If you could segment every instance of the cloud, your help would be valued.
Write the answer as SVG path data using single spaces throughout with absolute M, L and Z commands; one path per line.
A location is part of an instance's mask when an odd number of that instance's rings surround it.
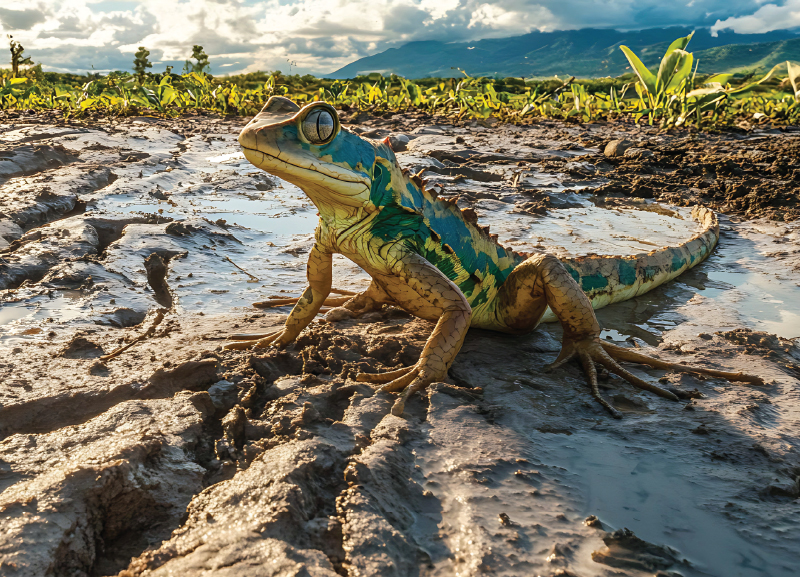
M 36 24 L 44 21 L 44 15 L 38 10 L 33 9 L 21 10 L 15 10 L 4 8 L 0 8 L 0 22 L 6 28 L 16 30 L 28 30 Z
M 288 72 L 287 59 L 297 63 L 292 70 L 321 73 L 333 71 L 361 57 L 417 40 L 459 41 L 524 34 L 533 30 L 579 29 L 585 27 L 631 29 L 677 25 L 732 27 L 738 31 L 761 31 L 800 25 L 795 13 L 800 12 L 800 0 L 787 0 L 783 6 L 764 5 L 764 0 L 684 0 L 680 3 L 652 0 L 181 0 L 3 0 L 0 16 L 0 33 L 12 33 L 36 62 L 41 62 L 45 69 L 84 71 L 94 66 L 95 70 L 131 69 L 134 52 L 142 45 L 150 49 L 155 71 L 166 64 L 179 66 L 190 56 L 194 43 L 204 46 L 215 74 L 281 69 Z
M 774 30 L 794 28 L 800 26 L 800 0 L 787 0 L 783 5 L 767 4 L 762 6 L 752 14 L 744 16 L 729 17 L 724 20 L 717 20 L 712 27 L 712 33 L 716 33 L 721 30 L 730 29 L 738 33 L 761 33 Z

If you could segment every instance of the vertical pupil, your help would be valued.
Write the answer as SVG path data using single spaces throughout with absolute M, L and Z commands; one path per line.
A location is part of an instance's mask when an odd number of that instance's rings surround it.
M 325 110 L 312 111 L 303 122 L 303 127 L 306 138 L 313 143 L 319 143 L 328 139 L 334 131 L 334 122 L 332 116 Z

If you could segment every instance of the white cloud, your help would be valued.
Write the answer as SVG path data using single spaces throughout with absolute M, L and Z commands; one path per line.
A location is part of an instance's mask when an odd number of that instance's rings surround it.
M 725 29 L 730 29 L 738 33 L 760 33 L 774 30 L 794 28 L 800 26 L 800 0 L 787 0 L 783 5 L 765 4 L 751 15 L 727 18 L 723 20 L 718 20 L 712 27 L 712 33 Z
M 12 33 L 26 48 L 26 52 L 47 69 L 82 71 L 93 67 L 97 70 L 130 69 L 134 52 L 142 45 L 151 50 L 151 61 L 179 66 L 191 53 L 193 44 L 203 45 L 212 62 L 212 73 L 237 73 L 243 71 L 288 69 L 287 59 L 297 62 L 297 71 L 330 72 L 358 58 L 415 40 L 466 40 L 522 34 L 535 30 L 577 29 L 586 27 L 631 29 L 673 25 L 709 25 L 716 21 L 717 28 L 732 27 L 738 31 L 761 31 L 800 25 L 796 15 L 800 7 L 800 0 L 788 0 L 784 6 L 763 5 L 764 0 L 691 0 L 685 3 L 666 3 L 661 0 L 155 0 L 3 0 L 0 9 L 0 34 Z
M 468 28 L 480 28 L 494 30 L 501 30 L 512 33 L 521 29 L 528 31 L 535 29 L 542 31 L 552 30 L 559 22 L 545 6 L 529 6 L 522 10 L 507 9 L 502 6 L 495 4 L 483 3 L 472 13 Z

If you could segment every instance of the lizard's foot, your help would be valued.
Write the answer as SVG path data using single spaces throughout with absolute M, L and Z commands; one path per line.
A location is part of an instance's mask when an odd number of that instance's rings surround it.
M 702 374 L 729 379 L 727 380 L 763 384 L 762 380 L 758 377 L 741 373 L 733 373 L 667 362 L 632 351 L 626 348 L 603 342 L 596 338 L 577 341 L 565 340 L 561 352 L 555 362 L 548 366 L 549 371 L 557 368 L 577 356 L 587 374 L 593 397 L 616 418 L 621 418 L 621 414 L 600 396 L 595 362 L 599 363 L 611 372 L 621 377 L 638 388 L 649 391 L 668 399 L 678 401 L 678 396 L 671 392 L 641 379 L 620 366 L 617 360 L 646 364 L 655 368 Z
M 600 394 L 595 362 L 601 364 L 611 372 L 623 378 L 635 386 L 671 400 L 679 400 L 675 394 L 645 381 L 634 375 L 619 365 L 605 350 L 601 341 L 591 338 L 577 341 L 565 339 L 560 353 L 557 359 L 546 368 L 549 370 L 556 369 L 577 356 L 587 375 L 592 395 L 614 418 L 622 418 L 621 413 L 607 402 Z
M 289 343 L 281 342 L 285 334 L 286 330 L 283 329 L 272 332 L 263 334 L 232 334 L 227 339 L 236 341 L 224 345 L 223 348 L 227 350 L 242 350 L 250 348 L 265 348 L 271 345 L 284 346 Z
M 402 392 L 394 404 L 391 411 L 393 415 L 399 416 L 403 414 L 405 403 L 413 394 L 426 388 L 433 383 L 443 379 L 446 373 L 440 375 L 426 367 L 426 363 L 420 360 L 416 365 L 383 373 L 359 373 L 356 377 L 356 381 L 383 385 L 378 390 L 388 392 Z

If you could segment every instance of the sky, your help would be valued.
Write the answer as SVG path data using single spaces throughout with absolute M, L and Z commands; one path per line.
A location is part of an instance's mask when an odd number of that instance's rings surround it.
M 152 72 L 161 72 L 168 63 L 179 72 L 195 44 L 203 45 L 210 57 L 212 74 L 221 75 L 263 70 L 319 74 L 331 72 L 359 58 L 417 40 L 466 41 L 484 38 L 513 36 L 530 32 L 588 28 L 613 28 L 625 30 L 676 25 L 728 29 L 745 34 L 800 27 L 800 0 L 551 0 L 63 0 L 1 0 L 0 5 L 0 33 L 21 42 L 30 56 L 47 70 L 66 72 L 129 70 L 139 45 L 151 50 Z

